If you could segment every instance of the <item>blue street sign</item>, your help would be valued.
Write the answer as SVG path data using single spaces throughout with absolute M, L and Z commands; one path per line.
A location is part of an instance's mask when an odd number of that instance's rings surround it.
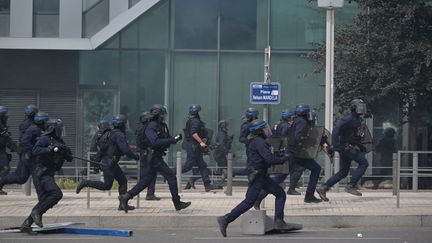
M 279 104 L 280 102 L 280 83 L 274 82 L 270 83 L 256 82 L 251 82 L 250 87 L 250 103 L 253 104 Z

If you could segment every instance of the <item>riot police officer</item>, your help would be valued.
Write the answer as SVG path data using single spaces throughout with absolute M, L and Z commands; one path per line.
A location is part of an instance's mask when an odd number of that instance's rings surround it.
M 56 171 L 60 170 L 63 165 L 64 161 L 72 162 L 72 154 L 70 148 L 66 146 L 62 138 L 64 124 L 61 119 L 51 119 L 46 122 L 46 130 L 37 141 L 32 151 L 33 155 L 37 156 L 35 168 L 32 174 L 38 197 L 38 202 L 32 210 L 30 215 L 21 226 L 20 230 L 29 234 L 35 234 L 30 227 L 34 223 L 40 227 L 43 227 L 42 219 L 42 215 L 60 201 L 63 195 L 63 193 L 57 185 L 55 181 L 54 175 Z
M 214 151 L 214 158 L 217 164 L 217 166 L 222 168 L 222 173 L 223 177 L 226 177 L 227 157 L 228 152 L 230 151 L 232 142 L 233 140 L 233 136 L 229 136 L 228 133 L 228 122 L 225 120 L 220 120 L 218 126 L 218 132 L 216 136 L 216 147 Z
M 189 107 L 189 118 L 187 121 L 185 128 L 185 137 L 187 144 L 187 156 L 186 161 L 182 169 L 182 173 L 185 173 L 191 170 L 195 166 L 197 166 L 199 170 L 204 184 L 205 190 L 207 192 L 215 189 L 211 183 L 209 177 L 209 171 L 206 163 L 203 158 L 203 152 L 207 147 L 207 131 L 205 127 L 205 123 L 201 119 L 200 115 L 201 111 L 201 106 L 197 104 L 194 104 Z
M 223 216 L 217 218 L 220 230 L 223 236 L 226 237 L 226 232 L 228 224 L 232 222 L 242 214 L 249 210 L 257 199 L 262 188 L 276 196 L 275 205 L 275 221 L 274 225 L 275 229 L 283 229 L 287 226 L 284 220 L 284 206 L 286 198 L 285 192 L 281 186 L 273 181 L 267 174 L 267 169 L 273 164 L 284 164 L 285 158 L 277 156 L 271 152 L 270 145 L 265 140 L 269 135 L 270 131 L 266 123 L 261 120 L 253 120 L 249 126 L 249 131 L 252 135 L 249 140 L 247 154 L 248 156 L 247 165 L 250 171 L 248 178 L 249 181 L 245 199 L 239 204 L 229 213 Z
M 140 116 L 138 127 L 135 132 L 136 143 L 138 150 L 140 154 L 140 178 L 143 178 L 145 176 L 144 171 L 145 173 L 145 168 L 147 164 L 145 155 L 148 149 L 148 144 L 145 135 L 145 130 L 147 126 L 150 122 L 152 118 L 151 112 L 147 111 L 143 111 Z M 161 199 L 155 195 L 155 187 L 157 176 L 155 176 L 153 180 L 150 184 L 147 189 L 147 194 L 145 198 L 145 200 L 157 200 L 157 201 Z
M 173 171 L 171 170 L 163 159 L 166 151 L 172 144 L 175 144 L 182 139 L 182 135 L 178 134 L 172 138 L 164 120 L 167 113 L 166 108 L 158 104 L 154 104 L 150 110 L 151 116 L 152 116 L 151 120 L 145 128 L 143 136 L 145 137 L 143 143 L 141 146 L 147 148 L 141 152 L 141 161 L 143 165 L 142 168 L 143 172 L 138 183 L 130 190 L 126 193 L 122 194 L 118 197 L 121 205 L 126 213 L 128 212 L 127 207 L 125 207 L 130 199 L 137 195 L 153 181 L 158 171 L 166 180 L 167 180 L 175 208 L 177 211 L 188 207 L 192 203 L 188 202 L 184 202 L 180 201 L 180 197 L 178 194 L 177 179 Z
M 0 106 L 0 181 L 2 181 L 2 178 L 6 176 L 9 172 L 10 169 L 9 164 L 11 160 L 12 156 L 10 154 L 6 152 L 6 148 L 7 148 L 12 152 L 19 152 L 18 146 L 17 146 L 15 142 L 12 141 L 10 132 L 8 131 L 8 127 L 7 123 L 8 117 L 7 112 L 8 114 L 8 110 L 5 106 Z M 2 190 L 2 186 L 0 186 L 0 195 L 6 195 L 7 193 Z
M 315 197 L 314 194 L 321 170 L 321 166 L 312 158 L 300 158 L 294 154 L 294 162 L 295 162 L 292 174 L 298 178 L 291 178 L 291 181 L 293 181 L 292 186 L 295 186 L 296 183 L 305 169 L 305 168 L 311 171 L 309 182 L 306 191 L 304 202 L 309 203 L 318 203 L 322 201 L 321 199 Z M 304 136 L 305 131 L 310 127 L 315 125 L 309 105 L 301 103 L 295 107 L 295 113 L 296 117 L 292 125 L 294 133 L 294 148 L 300 146 L 299 143 L 302 136 Z
M 112 129 L 108 121 L 107 121 L 103 119 L 99 121 L 97 127 L 98 127 L 98 131 L 93 135 L 90 146 L 90 152 L 98 152 L 98 148 L 97 143 L 104 133 L 109 131 Z M 95 160 L 97 159 L 92 159 Z
M 240 131 L 239 142 L 245 144 L 246 150 L 249 142 L 248 136 L 250 132 L 249 131 L 249 126 L 252 121 L 256 119 L 258 119 L 259 112 L 256 108 L 250 107 L 245 112 L 244 117 L 244 121 L 241 126 L 240 129 Z
M 114 179 L 120 184 L 118 189 L 119 195 L 125 194 L 127 191 L 127 179 L 118 164 L 121 156 L 125 155 L 134 160 L 139 160 L 139 157 L 132 152 L 126 140 L 125 132 L 126 132 L 127 119 L 125 115 L 117 115 L 112 120 L 112 126 L 115 128 L 111 131 L 106 133 L 99 139 L 98 144 L 100 150 L 101 162 L 101 170 L 103 171 L 104 181 L 105 182 L 97 181 L 82 180 L 77 186 L 76 191 L 77 194 L 85 187 L 95 188 L 101 190 L 110 190 L 112 186 Z M 119 204 L 118 210 L 131 210 L 136 209 L 132 206 Z
M 19 134 L 20 150 L 21 150 L 19 155 L 20 157 L 16 170 L 12 173 L 3 178 L 0 182 L 0 189 L 5 185 L 12 184 L 22 184 L 26 183 L 31 174 L 33 164 L 29 156 L 30 151 L 32 147 L 36 141 L 36 139 L 33 140 L 31 146 L 27 146 L 22 143 L 25 143 L 24 137 L 28 135 L 31 132 L 26 132 L 28 128 L 35 124 L 34 119 L 39 110 L 36 106 L 32 105 L 28 105 L 24 110 L 25 118 L 19 125 L 19 129 L 20 135 Z M 41 134 L 39 131 L 37 137 Z M 49 118 L 46 116 L 45 121 Z
M 317 192 L 324 201 L 330 200 L 326 196 L 326 192 L 335 184 L 347 176 L 349 172 L 352 159 L 353 160 L 358 163 L 358 167 L 352 174 L 351 180 L 345 188 L 345 191 L 353 195 L 359 196 L 363 195 L 356 188 L 358 182 L 364 174 L 369 165 L 367 159 L 365 158 L 366 150 L 361 141 L 363 135 L 361 129 L 361 119 L 362 115 L 366 114 L 366 105 L 364 101 L 360 99 L 355 99 L 351 101 L 351 113 L 341 118 L 338 122 L 333 130 L 332 137 L 332 141 L 334 150 L 339 152 L 340 156 L 340 170 L 326 181 L 322 186 L 317 189 Z

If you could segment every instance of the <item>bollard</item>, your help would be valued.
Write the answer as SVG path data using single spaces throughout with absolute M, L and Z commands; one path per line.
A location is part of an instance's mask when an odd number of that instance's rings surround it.
M 90 187 L 87 187 L 87 208 L 90 208 Z M 87 162 L 87 180 L 90 180 L 90 164 L 91 163 Z M 90 159 L 90 156 L 87 157 Z
M 228 153 L 227 166 L 227 187 L 225 193 L 226 195 L 231 196 L 232 196 L 232 192 L 233 172 L 233 155 L 232 153 Z
M 29 177 L 26 183 L 22 185 L 22 189 L 23 189 L 26 196 L 31 196 L 31 177 Z
M 139 182 L 141 178 L 140 177 L 140 169 L 141 171 L 140 166 L 140 161 L 138 161 L 137 164 L 137 174 L 138 172 L 137 178 L 138 182 L 137 183 Z M 140 206 L 140 192 L 137 196 L 137 207 L 135 208 L 139 208 Z
M 335 152 L 334 157 L 334 173 L 335 175 L 338 171 L 339 173 L 340 167 L 340 156 L 338 152 Z M 339 183 L 336 183 L 334 187 L 336 192 L 339 192 Z
M 393 153 L 392 156 L 392 172 L 393 170 L 392 177 L 392 182 L 393 196 L 396 196 L 397 192 L 397 184 L 396 186 L 397 180 L 397 153 Z
M 418 157 L 419 157 L 418 153 L 414 152 L 413 155 L 413 169 L 412 186 L 412 190 L 415 192 L 417 192 L 418 188 Z
M 177 185 L 179 193 L 181 193 L 182 172 L 181 154 L 181 151 L 178 151 L 176 154 L 176 169 L 177 181 Z

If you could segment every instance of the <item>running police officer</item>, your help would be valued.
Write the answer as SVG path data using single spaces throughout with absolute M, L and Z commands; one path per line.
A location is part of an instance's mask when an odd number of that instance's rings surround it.
M 42 219 L 42 215 L 60 201 L 63 195 L 63 193 L 57 185 L 55 181 L 54 175 L 56 171 L 60 170 L 63 165 L 64 161 L 71 162 L 73 158 L 70 148 L 66 146 L 62 138 L 62 136 L 64 125 L 63 121 L 59 119 L 51 119 L 46 122 L 46 130 L 37 141 L 32 151 L 33 155 L 37 156 L 35 168 L 32 174 L 38 197 L 38 202 L 34 207 L 30 215 L 21 226 L 20 231 L 30 234 L 35 234 L 30 227 L 34 222 L 38 227 L 43 227 Z
M 300 177 L 303 172 L 305 168 L 311 171 L 310 177 L 305 197 L 304 202 L 309 203 L 318 203 L 322 201 L 321 199 L 315 197 L 314 194 L 321 170 L 321 166 L 312 158 L 299 158 L 294 152 L 294 162 L 293 175 Z M 301 103 L 295 107 L 295 113 L 296 117 L 292 125 L 294 133 L 294 151 L 299 146 L 300 141 L 309 127 L 314 126 L 314 121 L 312 117 L 312 113 L 309 107 L 309 105 Z M 291 178 L 291 180 L 296 180 L 296 178 Z
M 202 121 L 200 116 L 201 112 L 201 105 L 194 104 L 189 107 L 189 118 L 187 121 L 185 129 L 185 137 L 187 144 L 187 156 L 186 161 L 182 169 L 182 174 L 192 170 L 193 166 L 197 166 L 199 170 L 204 184 L 205 190 L 207 192 L 215 189 L 211 183 L 209 177 L 209 171 L 206 163 L 203 158 L 203 150 L 208 149 L 207 146 L 207 131 L 205 127 L 205 123 Z
M 216 162 L 218 167 L 221 167 L 221 173 L 224 178 L 226 177 L 227 157 L 229 150 L 230 152 L 232 142 L 233 140 L 233 136 L 229 136 L 228 133 L 228 122 L 225 120 L 220 120 L 218 126 L 218 132 L 216 136 L 216 141 L 215 143 L 216 147 L 214 151 L 214 158 Z
M 85 187 L 95 188 L 101 190 L 110 190 L 112 186 L 114 179 L 120 184 L 118 189 L 119 195 L 125 194 L 127 191 L 127 179 L 118 164 L 121 156 L 125 155 L 134 160 L 139 160 L 139 157 L 132 152 L 126 140 L 125 132 L 126 132 L 127 119 L 125 115 L 117 115 L 112 120 L 113 130 L 106 133 L 99 139 L 98 144 L 101 160 L 101 170 L 103 171 L 104 181 L 105 182 L 97 181 L 82 180 L 78 185 L 76 189 L 77 194 Z M 134 210 L 135 207 L 127 205 L 123 205 L 119 204 L 118 210 Z
M 163 159 L 166 151 L 172 144 L 175 144 L 182 139 L 181 133 L 171 138 L 167 125 L 164 121 L 167 112 L 165 107 L 156 103 L 150 110 L 151 116 L 152 116 L 151 120 L 146 127 L 143 135 L 145 136 L 143 143 L 141 146 L 147 149 L 141 152 L 142 167 L 143 173 L 138 183 L 130 190 L 126 193 L 122 194 L 118 197 L 123 209 L 127 213 L 128 211 L 126 206 L 129 200 L 138 194 L 152 183 L 158 172 L 167 180 L 175 208 L 178 211 L 188 207 L 192 203 L 188 202 L 184 202 L 180 201 L 180 197 L 178 194 L 177 179 L 173 171 L 171 170 Z
M 14 184 L 22 184 L 26 183 L 31 174 L 32 168 L 32 163 L 28 155 L 29 151 L 37 140 L 33 140 L 33 145 L 27 147 L 23 143 L 23 137 L 28 134 L 26 131 L 29 127 L 35 124 L 34 121 L 35 116 L 39 111 L 37 107 L 33 105 L 28 105 L 24 110 L 25 118 L 19 126 L 19 132 L 20 152 L 19 156 L 20 156 L 18 164 L 16 170 L 12 173 L 3 178 L 0 182 L 0 192 L 3 185 Z
M 146 167 L 148 163 L 147 162 L 146 155 L 148 151 L 148 145 L 147 140 L 145 136 L 145 129 L 152 119 L 152 115 L 149 111 L 145 111 L 140 115 L 138 127 L 135 132 L 136 143 L 138 150 L 140 154 L 140 178 L 144 178 L 145 174 L 145 167 Z M 157 201 L 161 199 L 155 195 L 155 187 L 157 176 L 155 176 L 153 180 L 150 184 L 147 189 L 147 194 L 145 198 L 145 200 L 157 200 Z
M 341 118 L 338 122 L 333 130 L 332 137 L 332 141 L 334 150 L 339 152 L 340 156 L 340 171 L 328 179 L 322 186 L 317 189 L 319 196 L 325 201 L 329 200 L 326 196 L 326 192 L 335 184 L 347 176 L 349 172 L 352 159 L 353 160 L 358 163 L 358 167 L 352 174 L 351 180 L 345 188 L 345 191 L 353 195 L 359 196 L 363 195 L 356 188 L 358 182 L 364 174 L 369 165 L 367 160 L 365 157 L 366 149 L 361 142 L 364 131 L 361 130 L 362 122 L 361 124 L 362 115 L 366 114 L 366 105 L 362 99 L 355 99 L 351 101 L 351 113 Z
M 249 126 L 249 132 L 252 134 L 250 140 L 249 138 L 247 155 L 248 155 L 247 165 L 250 172 L 248 179 L 249 181 L 245 199 L 239 204 L 229 213 L 223 216 L 217 218 L 220 230 L 223 236 L 226 237 L 226 232 L 228 224 L 232 222 L 241 215 L 250 209 L 257 199 L 261 190 L 261 188 L 276 196 L 275 205 L 275 218 L 274 225 L 275 229 L 283 229 L 287 226 L 284 220 L 284 206 L 286 198 L 285 192 L 281 186 L 273 181 L 267 174 L 267 169 L 273 164 L 283 164 L 286 158 L 277 156 L 271 152 L 270 145 L 264 140 L 269 136 L 270 130 L 265 122 L 261 120 L 253 120 Z
M 8 117 L 7 112 L 8 114 L 8 110 L 5 106 L 0 106 L 0 180 L 1 182 L 3 177 L 7 176 L 10 170 L 9 164 L 11 160 L 12 156 L 12 155 L 6 152 L 6 148 L 7 148 L 12 152 L 19 152 L 19 149 L 16 143 L 12 141 L 11 135 L 9 131 L 8 132 L 8 127 L 7 123 Z M 2 186 L 0 186 L 0 195 L 6 195 L 7 193 L 2 190 Z

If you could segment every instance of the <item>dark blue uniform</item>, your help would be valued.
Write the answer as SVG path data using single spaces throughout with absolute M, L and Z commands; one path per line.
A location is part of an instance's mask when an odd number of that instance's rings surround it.
M 217 163 L 218 167 L 222 167 L 226 168 L 227 166 L 227 155 L 230 149 L 231 143 L 230 139 L 226 131 L 219 130 L 216 136 L 216 143 L 219 146 L 215 149 L 214 154 L 214 158 Z
M 2 131 L 0 127 L 0 132 L 2 132 L 5 134 L 0 134 L 0 178 L 6 175 L 9 171 L 9 163 L 11 159 L 11 155 L 6 152 L 6 148 L 8 148 L 12 151 L 15 151 L 16 147 L 16 146 L 9 135 L 6 129 Z
M 5 185 L 12 184 L 22 184 L 26 183 L 32 172 L 35 163 L 34 158 L 32 155 L 32 149 L 35 144 L 37 139 L 41 134 L 41 129 L 29 119 L 25 119 L 19 126 L 19 140 L 20 146 L 22 150 L 20 154 L 20 159 L 15 172 L 8 175 L 0 182 L 0 188 Z
M 285 120 L 281 120 L 279 124 L 277 125 L 275 135 L 286 136 L 288 136 L 288 131 L 290 127 L 289 123 L 286 121 Z
M 58 158 L 56 153 L 50 150 L 49 146 L 54 143 L 59 143 L 64 144 L 63 140 L 59 139 L 55 139 L 48 135 L 41 135 L 38 139 L 35 145 L 32 150 L 33 155 L 37 156 L 35 168 L 32 174 L 36 191 L 38 195 L 38 202 L 32 211 L 38 211 L 41 215 L 58 203 L 61 199 L 63 195 L 62 191 L 57 185 L 55 181 L 54 175 L 56 170 L 60 169 L 61 165 L 58 167 L 56 159 L 63 160 L 65 158 Z M 71 161 L 71 157 L 67 159 Z
M 276 196 L 275 207 L 275 219 L 283 219 L 284 215 L 284 206 L 286 198 L 285 192 L 280 185 L 271 180 L 267 173 L 267 169 L 273 164 L 282 164 L 284 160 L 271 153 L 270 145 L 266 143 L 263 137 L 258 136 L 251 139 L 249 144 L 247 153 L 248 155 L 248 167 L 252 173 L 249 177 L 248 189 L 244 200 L 229 213 L 224 216 L 229 224 L 252 207 L 257 199 L 261 190 L 263 189 Z M 256 176 L 252 176 L 253 173 Z
M 142 175 L 139 181 L 128 193 L 132 198 L 137 195 L 154 181 L 158 172 L 167 180 L 171 194 L 173 202 L 176 203 L 180 202 L 180 197 L 178 194 L 177 180 L 175 174 L 168 166 L 163 159 L 166 151 L 171 145 L 176 143 L 175 139 L 171 137 L 167 125 L 162 122 L 151 121 L 147 126 L 145 130 L 145 135 L 147 138 L 151 151 L 141 156 L 141 168 Z M 152 156 L 149 160 L 148 156 Z
M 360 128 L 361 124 L 359 117 L 354 113 L 350 114 L 340 119 L 333 130 L 332 136 L 332 140 L 334 149 L 340 153 L 340 169 L 337 173 L 327 180 L 326 185 L 330 187 L 337 183 L 348 175 L 350 169 L 351 161 L 353 160 L 358 163 L 358 167 L 352 174 L 350 185 L 356 185 L 363 175 L 368 167 L 368 162 L 365 157 L 365 152 L 364 148 L 361 143 L 361 138 L 358 133 L 358 129 Z M 359 147 L 360 151 L 353 156 L 347 149 L 350 145 Z
M 310 177 L 308 185 L 306 192 L 306 195 L 313 195 L 315 191 L 319 178 L 319 175 L 321 171 L 321 166 L 313 159 L 306 159 L 296 158 L 294 155 L 294 160 L 295 164 L 294 166 L 293 173 L 302 173 L 305 168 L 311 171 Z M 295 134 L 295 138 L 297 145 L 300 140 L 301 134 L 308 124 L 309 125 L 308 121 L 302 117 L 298 117 L 294 122 L 292 126 L 294 130 Z
M 130 158 L 134 159 L 136 157 L 129 147 L 125 135 L 121 130 L 117 129 L 113 129 L 109 137 L 110 144 L 110 148 L 105 151 L 100 151 L 101 155 L 101 169 L 103 172 L 104 182 L 98 181 L 86 181 L 86 186 L 94 188 L 101 190 L 110 190 L 112 186 L 114 179 L 119 183 L 118 191 L 120 195 L 126 193 L 127 189 L 127 179 L 118 164 L 118 162 L 121 156 L 125 155 Z M 112 154 L 108 154 L 107 151 L 111 151 Z
M 247 149 L 249 142 L 248 136 L 250 132 L 249 131 L 249 122 L 245 122 L 241 125 L 240 130 L 239 142 L 245 144 L 246 149 Z
M 204 123 L 197 117 L 193 117 L 189 119 L 186 125 L 186 129 L 188 134 L 186 135 L 187 147 L 186 152 L 187 150 L 187 156 L 186 161 L 182 168 L 182 173 L 185 173 L 189 171 L 195 166 L 199 167 L 198 168 L 204 183 L 205 188 L 206 187 L 210 186 L 209 171 L 206 163 L 203 158 L 203 152 L 199 144 L 192 136 L 193 134 L 197 133 L 202 139 L 206 138 L 206 134 L 205 127 Z

